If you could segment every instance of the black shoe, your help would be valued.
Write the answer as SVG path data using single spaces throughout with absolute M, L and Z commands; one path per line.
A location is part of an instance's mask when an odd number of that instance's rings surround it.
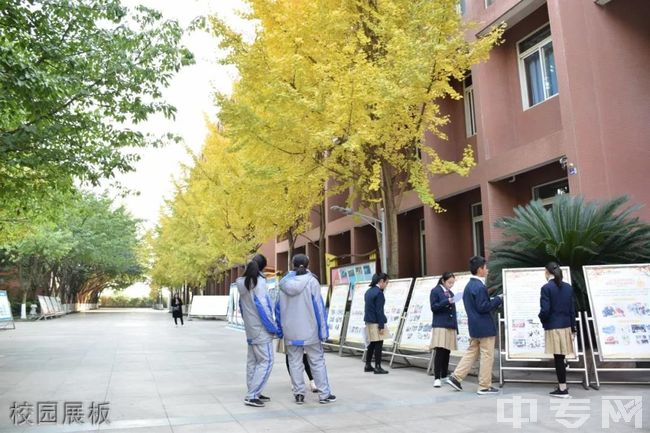
M 568 389 L 563 390 L 557 389 L 549 393 L 550 396 L 553 397 L 566 399 L 571 397 L 569 394 Z
M 488 387 L 490 388 L 479 389 L 477 392 L 477 394 L 482 395 L 495 395 L 500 393 L 500 392 L 497 388 L 493 387 Z
M 458 391 L 462 391 L 462 387 L 460 382 L 457 380 L 455 376 L 452 375 L 447 378 L 446 383 L 453 387 L 454 389 Z
M 294 396 L 296 404 L 300 405 L 304 404 L 304 395 L 298 394 Z
M 319 400 L 319 403 L 322 404 L 326 404 L 337 401 L 336 400 L 336 396 L 332 394 L 331 394 L 326 397 Z
M 263 402 L 267 402 L 271 400 L 270 397 L 265 396 L 260 394 L 258 397 L 259 400 Z
M 251 399 L 245 398 L 244 401 L 245 405 L 249 406 L 258 407 L 263 407 L 266 405 L 259 399 Z
M 381 366 L 376 366 L 374 370 L 374 374 L 388 374 L 389 372 L 381 368 Z
M 367 364 L 364 368 L 364 372 L 373 372 L 374 370 L 374 368 L 372 366 L 368 365 Z

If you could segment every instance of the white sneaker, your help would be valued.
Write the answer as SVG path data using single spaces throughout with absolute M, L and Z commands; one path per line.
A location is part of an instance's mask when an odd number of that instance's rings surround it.
M 435 379 L 434 384 L 434 388 L 440 388 L 441 386 L 441 380 L 439 379 Z

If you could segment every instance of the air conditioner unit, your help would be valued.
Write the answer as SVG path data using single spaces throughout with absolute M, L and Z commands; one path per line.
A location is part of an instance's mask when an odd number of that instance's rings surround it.
M 600 5 L 604 5 L 610 2 L 612 0 L 594 0 L 594 2 Z

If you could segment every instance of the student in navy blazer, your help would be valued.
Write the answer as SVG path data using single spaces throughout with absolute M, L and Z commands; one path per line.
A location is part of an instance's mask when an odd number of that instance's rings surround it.
M 455 282 L 455 277 L 453 273 L 449 272 L 444 272 L 438 282 L 438 285 L 431 290 L 430 295 L 430 306 L 433 314 L 432 327 L 432 334 L 430 348 L 435 349 L 434 366 L 434 387 L 439 388 L 441 385 L 441 379 L 447 377 L 450 354 L 451 351 L 457 349 L 457 335 L 458 329 L 456 307 L 454 300 L 454 294 L 451 290 Z
M 483 280 L 488 276 L 487 262 L 482 256 L 475 256 L 470 259 L 470 269 L 472 276 L 466 286 L 463 295 L 463 303 L 468 319 L 468 326 L 471 339 L 469 347 L 461 359 L 454 372 L 447 380 L 448 384 L 458 391 L 462 390 L 461 382 L 466 377 L 480 353 L 479 384 L 478 395 L 485 395 L 498 394 L 499 390 L 492 386 L 492 369 L 494 357 L 494 350 L 497 331 L 492 314 L 503 302 L 501 295 L 491 299 Z
M 563 274 L 559 265 L 553 261 L 546 265 L 545 275 L 548 282 L 541 288 L 540 299 L 540 309 L 539 318 L 545 331 L 545 352 L 554 356 L 555 367 L 558 380 L 558 388 L 549 394 L 554 397 L 565 398 L 570 398 L 566 383 L 566 366 L 565 359 L 567 355 L 575 354 L 573 335 L 576 331 L 576 315 L 574 303 L 574 295 L 572 286 L 563 281 Z

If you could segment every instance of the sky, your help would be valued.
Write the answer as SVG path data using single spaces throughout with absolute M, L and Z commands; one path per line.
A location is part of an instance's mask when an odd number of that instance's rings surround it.
M 215 91 L 230 92 L 237 73 L 233 67 L 219 65 L 217 59 L 223 55 L 218 48 L 216 39 L 204 31 L 185 35 L 183 42 L 194 54 L 196 63 L 181 70 L 164 92 L 164 98 L 178 109 L 175 120 L 170 120 L 158 115 L 139 127 L 146 132 L 161 133 L 172 132 L 183 138 L 180 144 L 170 144 L 162 148 L 138 150 L 142 159 L 137 163 L 133 172 L 117 175 L 115 180 L 130 190 L 139 192 L 138 196 L 116 197 L 116 202 L 125 206 L 135 218 L 142 219 L 142 226 L 147 229 L 155 227 L 164 200 L 173 197 L 174 181 L 181 176 L 183 164 L 192 164 L 186 148 L 197 154 L 200 150 L 207 132 L 205 117 L 215 121 L 217 112 L 213 96 Z M 195 18 L 202 15 L 217 15 L 238 31 L 253 35 L 252 25 L 238 17 L 235 11 L 244 9 L 243 0 L 122 0 L 122 4 L 130 8 L 139 4 L 159 10 L 165 18 L 178 20 L 181 25 L 186 26 Z M 138 284 L 126 290 L 126 294 L 132 296 L 147 296 L 150 290 L 146 284 Z

